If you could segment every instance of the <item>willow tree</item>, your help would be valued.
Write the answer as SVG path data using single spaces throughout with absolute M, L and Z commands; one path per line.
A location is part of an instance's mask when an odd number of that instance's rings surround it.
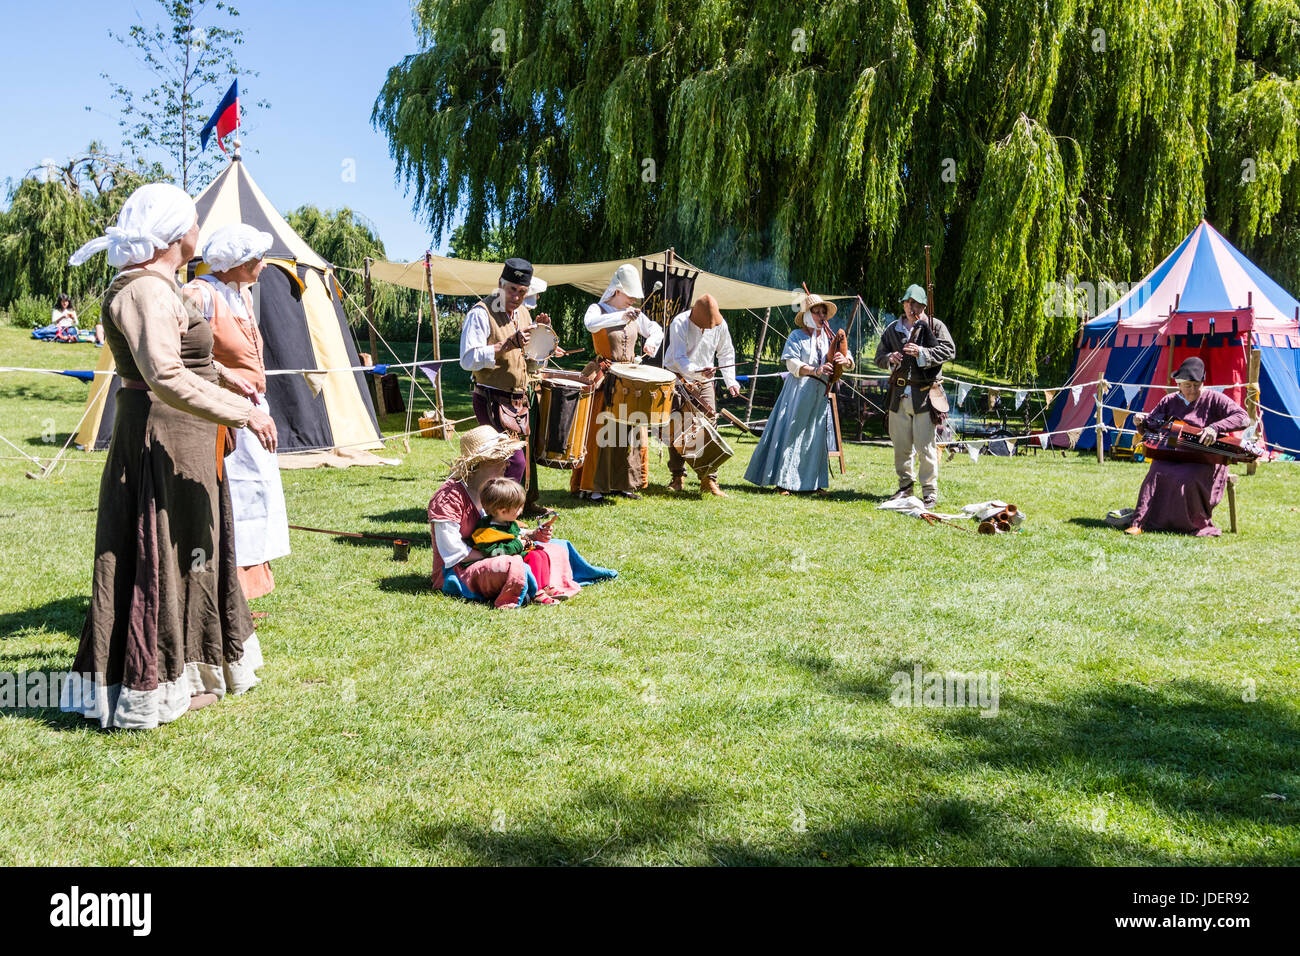
M 312 205 L 306 205 L 287 214 L 286 220 L 292 229 L 314 250 L 329 262 L 340 268 L 335 271 L 339 282 L 349 295 L 347 312 L 360 322 L 355 305 L 364 300 L 364 288 L 361 273 L 366 258 L 384 260 L 388 255 L 374 225 L 362 215 L 348 208 L 323 211 Z M 374 322 L 382 335 L 403 337 L 413 331 L 421 298 L 419 293 L 385 283 L 373 283 Z
M 607 258 L 671 245 L 698 264 L 758 281 L 859 291 L 870 304 L 889 304 L 920 275 L 923 245 L 934 246 L 938 307 L 972 361 L 1018 377 L 1063 360 L 1087 302 L 1060 291 L 1062 284 L 1129 282 L 1157 263 L 1206 214 L 1293 289 L 1300 274 L 1296 149 L 1300 72 L 1300 0 L 1055 0 L 963 0 L 783 3 L 767 0 L 638 3 L 627 0 L 423 0 L 414 14 L 422 49 L 391 69 L 373 111 L 417 209 L 436 232 L 462 222 L 471 244 L 497 224 L 511 231 L 518 249 L 541 261 Z
M 161 169 L 132 167 L 104 151 L 98 143 L 92 143 L 83 152 L 61 164 L 49 162 L 29 172 L 9 189 L 8 208 L 0 212 L 0 306 L 6 306 L 27 295 L 52 301 L 59 292 L 66 292 L 81 304 L 84 298 L 96 296 L 105 288 L 114 271 L 102 260 L 80 267 L 70 267 L 67 260 L 76 249 L 111 226 L 130 192 L 146 181 L 161 178 Z

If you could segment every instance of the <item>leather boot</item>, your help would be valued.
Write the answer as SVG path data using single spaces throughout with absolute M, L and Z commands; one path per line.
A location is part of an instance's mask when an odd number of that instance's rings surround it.
M 680 493 L 684 491 L 684 475 L 674 475 L 667 487 L 670 492 Z
M 726 492 L 722 491 L 718 485 L 716 479 L 712 477 L 708 477 L 701 480 L 701 494 L 711 494 L 714 496 L 725 498 L 730 496 Z

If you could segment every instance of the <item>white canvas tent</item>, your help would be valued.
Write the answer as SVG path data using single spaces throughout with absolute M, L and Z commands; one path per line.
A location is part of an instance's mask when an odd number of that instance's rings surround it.
M 497 289 L 503 264 L 435 256 L 430 256 L 433 290 L 438 294 L 458 296 L 484 296 Z M 793 301 L 792 290 L 757 285 L 700 270 L 695 280 L 694 293 L 697 298 L 706 293 L 713 295 L 722 309 L 755 309 L 769 307 L 790 307 Z M 666 251 L 646 256 L 580 264 L 534 264 L 535 275 L 553 286 L 567 284 L 596 295 L 602 294 L 618 266 L 628 264 L 640 268 L 643 261 L 664 264 L 667 258 Z M 405 263 L 378 261 L 371 265 L 371 276 L 382 281 L 422 291 L 427 291 L 424 260 Z M 689 265 L 679 258 L 674 258 L 674 266 Z M 846 295 L 823 295 L 824 298 L 852 298 Z

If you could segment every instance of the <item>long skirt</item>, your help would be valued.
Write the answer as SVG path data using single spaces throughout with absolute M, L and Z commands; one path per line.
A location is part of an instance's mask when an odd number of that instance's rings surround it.
M 787 378 L 745 472 L 744 478 L 757 486 L 776 486 L 789 491 L 809 491 L 829 487 L 828 451 L 831 422 L 825 386 L 813 377 L 797 378 L 792 376 Z
M 168 406 L 149 392 L 123 389 L 118 394 L 113 433 L 101 480 L 91 603 L 72 670 L 61 696 L 61 708 L 98 721 L 102 727 L 146 729 L 175 720 L 187 711 L 192 694 L 239 694 L 255 686 L 262 657 L 249 610 L 238 583 L 232 512 L 227 482 L 216 475 L 217 426 Z
M 246 598 L 251 599 L 265 595 L 275 587 L 269 561 L 290 554 L 289 529 L 282 481 L 276 455 L 267 451 L 248 428 L 236 432 L 236 448 L 224 459 L 234 517 L 234 543 L 241 585 Z M 265 395 L 260 395 L 262 409 L 271 414 Z
M 1219 536 L 1222 532 L 1212 523 L 1212 512 L 1222 498 L 1227 484 L 1228 468 L 1223 465 L 1153 460 L 1140 489 L 1133 524 L 1147 531 L 1168 531 L 1205 536 Z
M 575 469 L 570 481 L 570 491 L 606 493 L 634 491 L 646 487 L 648 483 L 648 436 L 644 428 L 623 425 L 609 420 L 607 388 L 597 388 L 593 399 L 591 416 L 586 441 L 586 456 L 581 469 Z

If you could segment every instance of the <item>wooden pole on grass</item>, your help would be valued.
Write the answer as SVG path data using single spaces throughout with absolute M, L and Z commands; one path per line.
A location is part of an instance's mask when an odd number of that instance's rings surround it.
M 425 258 L 425 264 L 426 284 L 431 308 L 433 356 L 435 361 L 440 361 L 440 334 L 439 315 L 436 303 L 434 284 L 432 274 L 431 252 L 426 251 Z M 435 379 L 435 394 L 437 427 L 442 430 L 444 437 L 451 437 L 446 430 L 441 381 L 441 366 L 439 366 Z M 418 369 L 412 369 L 413 376 Z
M 365 313 L 368 329 L 370 352 L 370 362 L 373 366 L 377 361 L 378 353 L 374 321 L 373 300 L 373 290 L 371 274 L 371 265 L 374 260 L 370 257 L 366 257 L 363 261 L 364 269 L 364 303 Z M 382 379 L 377 376 L 371 376 L 377 413 L 381 418 L 387 414 L 387 409 L 383 394 Z
M 1096 405 L 1096 446 L 1097 460 L 1100 465 L 1104 462 L 1104 445 L 1103 406 L 1106 384 L 1104 379 L 1098 382 L 1095 401 Z
M 767 307 L 763 327 L 761 328 L 754 359 L 754 365 L 747 402 L 745 418 L 747 422 L 752 418 L 752 410 L 758 382 L 757 378 L 760 368 L 760 360 L 771 315 L 771 307 Z
M 1257 348 L 1251 348 L 1248 360 L 1248 382 L 1246 396 L 1246 410 L 1252 423 L 1258 423 L 1260 418 L 1258 402 L 1259 390 L 1259 376 L 1261 360 L 1261 351 Z M 1257 462 L 1253 460 L 1247 463 L 1246 475 L 1256 474 Z M 1257 429 L 1256 433 L 1257 439 L 1260 433 Z

